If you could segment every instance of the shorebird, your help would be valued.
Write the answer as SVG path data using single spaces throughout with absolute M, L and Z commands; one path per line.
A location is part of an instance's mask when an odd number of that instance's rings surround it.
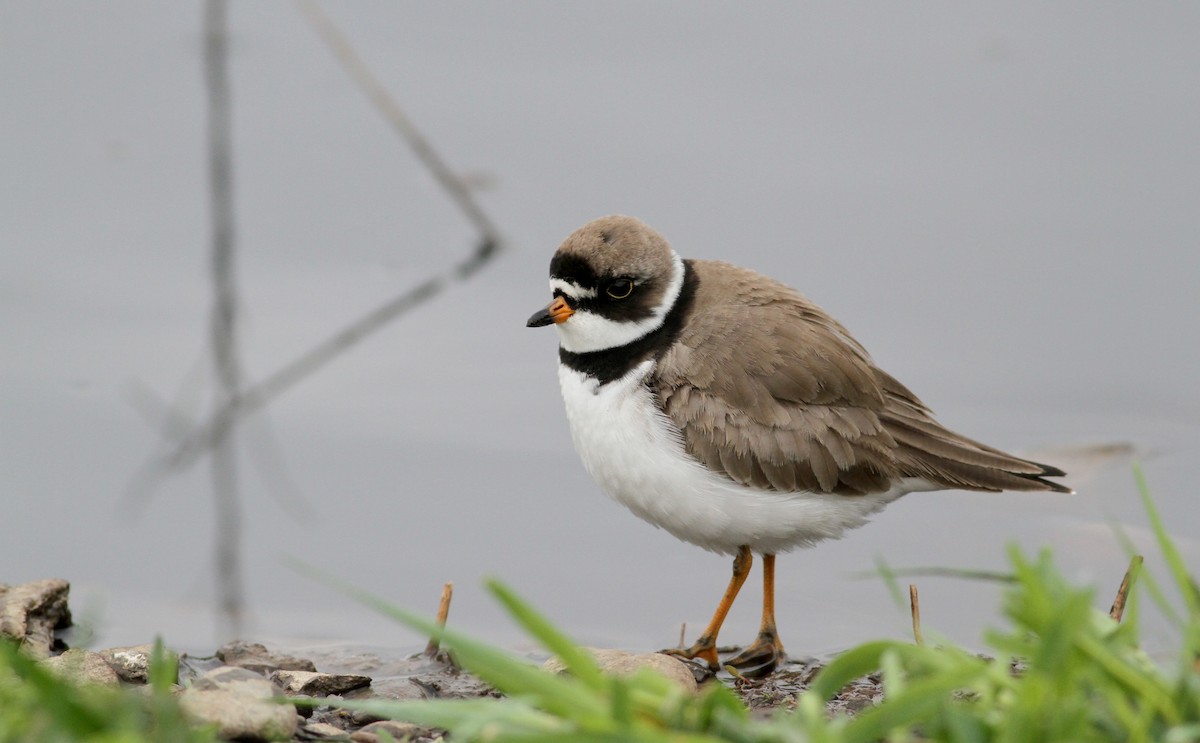
M 717 634 L 750 570 L 754 552 L 763 556 L 762 622 L 756 640 L 728 663 L 750 675 L 768 674 L 785 656 L 773 616 L 775 555 L 840 536 L 906 493 L 944 489 L 1072 492 L 1047 478 L 1065 475 L 1061 469 L 1016 457 L 946 429 L 908 388 L 874 364 L 867 352 L 840 323 L 796 291 L 764 275 L 723 262 L 682 259 L 659 233 L 635 218 L 610 215 L 588 223 L 566 238 L 550 262 L 551 303 L 528 319 L 528 327 L 555 325 L 559 339 L 559 379 L 574 444 L 587 470 L 607 494 L 650 523 L 707 550 L 734 556 L 731 580 L 707 628 L 690 648 L 664 651 L 718 668 Z

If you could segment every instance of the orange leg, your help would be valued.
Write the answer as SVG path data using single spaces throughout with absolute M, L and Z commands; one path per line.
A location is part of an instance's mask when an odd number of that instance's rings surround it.
M 745 676 L 756 677 L 768 675 L 786 658 L 782 644 L 779 639 L 776 627 L 774 611 L 774 573 L 775 555 L 767 554 L 763 556 L 763 612 L 759 635 L 753 643 L 732 659 L 728 663 L 741 671 Z
M 707 628 L 691 647 L 686 649 L 669 649 L 662 652 L 673 656 L 689 659 L 700 659 L 706 662 L 711 670 L 717 670 L 719 666 L 716 641 L 720 629 L 751 569 L 753 558 L 748 546 L 742 546 L 738 550 L 733 563 L 733 573 L 729 584 Z

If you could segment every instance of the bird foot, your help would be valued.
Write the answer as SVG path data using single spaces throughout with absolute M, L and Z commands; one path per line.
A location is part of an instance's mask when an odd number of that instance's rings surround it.
M 724 664 L 734 667 L 744 676 L 750 678 L 761 678 L 770 674 L 780 665 L 785 662 L 787 656 L 779 642 L 775 638 L 760 635 L 756 641 L 729 660 Z
M 663 654 L 686 660 L 700 660 L 706 663 L 711 671 L 717 671 L 720 667 L 716 644 L 713 638 L 702 636 L 690 648 L 670 648 L 662 650 Z
M 781 644 L 772 636 L 760 635 L 755 642 L 724 663 L 720 663 L 715 640 L 701 636 L 690 648 L 671 648 L 660 651 L 664 654 L 684 660 L 695 660 L 704 662 L 711 671 L 715 672 L 726 666 L 732 666 L 743 676 L 750 678 L 759 678 L 767 676 L 786 660 L 786 655 Z

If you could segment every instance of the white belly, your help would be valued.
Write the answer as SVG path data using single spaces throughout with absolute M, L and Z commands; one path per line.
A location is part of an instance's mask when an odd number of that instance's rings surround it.
M 715 552 L 733 554 L 739 546 L 748 545 L 757 553 L 775 554 L 840 536 L 848 529 L 860 526 L 889 502 L 915 488 L 900 488 L 881 494 L 853 497 L 805 492 L 780 493 L 743 486 L 711 472 L 685 452 L 678 430 L 663 413 L 643 381 L 655 363 L 648 360 L 621 378 L 601 387 L 594 379 L 560 364 L 559 378 L 574 443 L 587 470 L 605 492 L 641 518 L 683 540 Z

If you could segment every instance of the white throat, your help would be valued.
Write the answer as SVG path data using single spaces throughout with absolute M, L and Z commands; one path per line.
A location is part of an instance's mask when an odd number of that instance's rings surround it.
M 619 347 L 635 341 L 661 327 L 666 317 L 678 298 L 682 289 L 685 271 L 683 261 L 680 256 L 672 250 L 672 273 L 660 303 L 654 307 L 649 317 L 634 322 L 619 322 L 585 310 L 576 311 L 567 321 L 555 325 L 559 335 L 561 348 L 571 353 L 586 353 Z M 551 279 L 551 290 L 560 289 L 573 300 L 586 296 L 595 296 L 595 292 L 558 279 Z

